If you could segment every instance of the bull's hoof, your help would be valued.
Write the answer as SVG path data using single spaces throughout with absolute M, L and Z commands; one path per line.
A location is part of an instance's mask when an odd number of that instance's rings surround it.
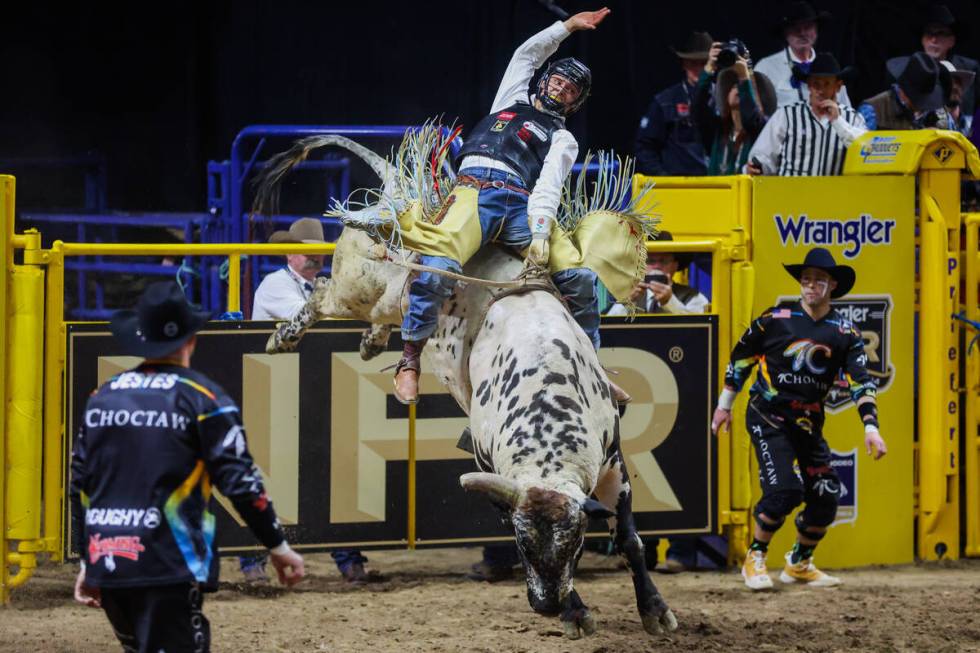
M 369 342 L 365 336 L 369 333 L 369 329 L 362 338 L 359 347 L 360 357 L 365 361 L 375 358 L 386 350 L 386 346 L 375 343 Z
M 276 330 L 272 333 L 266 343 L 265 350 L 267 354 L 287 353 L 295 350 L 298 344 L 298 340 L 292 341 L 282 338 L 281 329 L 278 325 Z
M 575 640 L 579 639 L 583 636 L 592 636 L 596 631 L 596 622 L 590 611 L 586 608 L 570 610 L 562 615 L 561 620 L 565 636 L 570 639 Z
M 655 614 L 645 614 L 641 615 L 644 630 L 651 635 L 660 635 L 669 633 L 674 631 L 678 628 L 678 623 L 676 618 L 671 610 L 668 607 L 659 617 Z

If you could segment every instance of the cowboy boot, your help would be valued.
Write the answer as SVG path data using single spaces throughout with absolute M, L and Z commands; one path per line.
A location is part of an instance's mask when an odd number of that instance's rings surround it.
M 397 400 L 404 404 L 415 404 L 418 400 L 418 384 L 420 372 L 420 356 L 426 340 L 416 342 L 406 341 L 404 345 L 403 356 L 395 366 L 394 393 Z

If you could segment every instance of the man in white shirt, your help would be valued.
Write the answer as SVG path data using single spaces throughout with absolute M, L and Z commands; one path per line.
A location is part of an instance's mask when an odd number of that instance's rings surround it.
M 661 252 L 648 254 L 646 274 L 644 280 L 636 286 L 630 296 L 630 300 L 639 307 L 639 311 L 645 313 L 698 314 L 705 312 L 709 302 L 705 296 L 694 288 L 673 281 L 673 277 L 681 266 L 687 267 L 691 261 L 686 255 Z M 627 314 L 627 310 L 623 304 L 615 303 L 606 314 L 613 316 Z M 669 231 L 661 230 L 656 241 L 673 241 L 672 236 Z
M 533 95 L 528 92 L 533 75 L 573 31 L 594 29 L 610 12 L 605 8 L 592 12 L 581 12 L 536 34 L 516 49 L 506 70 L 488 115 L 471 129 L 457 158 L 459 171 L 457 183 L 478 189 L 478 215 L 482 236 L 481 245 L 493 242 L 521 251 L 527 248 L 528 261 L 546 269 L 549 257 L 549 239 L 564 183 L 578 153 L 576 138 L 565 128 L 565 118 L 580 108 L 591 89 L 591 73 L 585 65 L 571 57 L 554 61 L 539 77 Z M 427 339 L 435 331 L 441 306 L 454 290 L 456 281 L 438 273 L 422 272 L 409 285 L 409 307 L 400 330 L 404 344 L 403 356 L 396 366 L 394 395 L 400 402 L 408 404 L 417 402 L 421 352 Z M 598 348 L 599 315 L 595 273 L 587 269 L 570 269 L 552 276 L 577 322 Z M 465 262 L 439 256 L 421 256 L 421 264 L 458 273 Z M 613 385 L 614 396 L 625 403 L 630 397 Z
M 840 106 L 835 99 L 845 79 L 854 72 L 851 66 L 842 70 L 832 54 L 819 53 L 807 70 L 797 67 L 795 73 L 800 81 L 806 83 L 809 89 L 809 100 L 782 107 L 771 117 L 755 142 L 749 154 L 749 162 L 745 167 L 746 173 L 788 176 L 825 176 L 841 174 L 847 149 L 856 138 L 867 131 L 864 118 L 851 107 Z
M 262 280 L 255 293 L 251 320 L 289 320 L 303 307 L 313 291 L 316 275 L 323 269 L 325 255 L 287 254 L 286 258 L 287 264 L 284 268 L 269 274 Z M 323 227 L 319 219 L 301 218 L 291 224 L 288 231 L 275 231 L 269 239 L 269 243 L 324 243 Z
M 805 69 L 812 63 L 816 55 L 814 47 L 817 39 L 819 24 L 831 19 L 831 15 L 824 11 L 817 12 L 808 2 L 795 2 L 788 4 L 774 28 L 787 42 L 787 47 L 758 61 L 754 68 L 756 72 L 762 73 L 771 80 L 775 87 L 777 95 L 777 107 L 809 100 L 809 91 L 806 85 L 794 81 L 792 73 L 794 66 L 801 66 Z M 838 91 L 836 99 L 838 104 L 843 107 L 851 107 L 846 88 L 842 85 Z

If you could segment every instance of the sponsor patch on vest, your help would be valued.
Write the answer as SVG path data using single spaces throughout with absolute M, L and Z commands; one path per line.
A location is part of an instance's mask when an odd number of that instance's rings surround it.
M 687 117 L 690 113 L 689 103 L 676 103 L 675 108 L 678 115 L 682 117 Z
M 116 536 L 103 539 L 100 534 L 90 536 L 88 551 L 90 564 L 96 564 L 99 560 L 104 558 L 105 569 L 110 572 L 114 571 L 116 567 L 115 557 L 117 556 L 134 561 L 138 560 L 140 555 L 145 549 L 139 536 Z
M 858 450 L 856 448 L 843 453 L 831 449 L 831 455 L 830 466 L 837 474 L 841 482 L 840 492 L 838 498 L 838 507 L 835 520 L 831 525 L 854 523 L 857 517 L 857 480 Z
M 883 164 L 892 163 L 895 159 L 901 147 L 901 143 L 897 141 L 895 136 L 876 136 L 861 146 L 860 155 L 864 163 L 869 164 Z
M 107 409 L 93 408 L 86 411 L 85 416 L 85 424 L 87 428 L 108 427 L 137 427 L 160 428 L 186 431 L 189 421 L 188 416 L 175 412 L 170 412 L 159 410 L 145 410 Z
M 892 241 L 892 233 L 896 224 L 896 219 L 877 219 L 868 214 L 862 214 L 856 218 L 843 220 L 835 219 L 814 219 L 803 213 L 794 218 L 791 214 L 784 217 L 777 214 L 773 216 L 781 242 L 785 246 L 791 242 L 795 245 L 842 245 L 847 246 L 843 253 L 845 258 L 851 259 L 857 257 L 863 246 L 889 245 Z
M 148 509 L 118 508 L 90 508 L 86 510 L 85 519 L 86 524 L 92 526 L 108 526 L 137 527 L 141 524 L 147 528 L 155 528 L 160 524 L 161 518 L 158 509 L 152 507 Z
M 539 138 L 543 142 L 547 140 L 547 132 L 538 125 L 532 121 L 525 121 L 523 124 L 523 128 L 529 131 Z
M 516 113 L 507 111 L 504 111 L 497 114 L 497 120 L 490 130 L 492 132 L 500 132 L 504 130 L 508 124 L 516 115 Z

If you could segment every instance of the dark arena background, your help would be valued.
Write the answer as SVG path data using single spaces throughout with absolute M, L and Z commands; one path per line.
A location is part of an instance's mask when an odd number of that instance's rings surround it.
M 216 507 L 221 584 L 204 602 L 215 651 L 437 651 L 610 653 L 614 651 L 980 651 L 980 351 L 973 341 L 980 327 L 980 156 L 965 135 L 934 129 L 865 134 L 851 145 L 839 176 L 654 177 L 636 174 L 631 189 L 656 184 L 638 211 L 658 215 L 676 242 L 647 242 L 647 251 L 690 255 L 673 279 L 708 295 L 704 315 L 603 316 L 601 361 L 635 397 L 618 426 L 633 489 L 636 521 L 652 570 L 676 537 L 698 542 L 695 563 L 681 573 L 650 573 L 681 625 L 675 633 L 648 636 L 639 621 L 630 573 L 606 536 L 606 522 L 592 521 L 574 584 L 598 623 L 595 635 L 571 642 L 557 619 L 532 612 L 522 568 L 493 584 L 466 577 L 487 543 L 511 542 L 512 534 L 482 494 L 462 492 L 457 477 L 477 467 L 457 443 L 469 420 L 431 370 L 424 367 L 418 413 L 395 401 L 386 365 L 397 362 L 402 342 L 397 332 L 377 359 L 364 362 L 359 353 L 363 321 L 320 321 L 295 353 L 272 356 L 264 348 L 274 322 L 248 320 L 258 280 L 282 266 L 282 252 L 242 251 L 300 216 L 320 216 L 330 200 L 378 182 L 368 166 L 350 154 L 325 153 L 283 184 L 280 216 L 249 217 L 254 171 L 296 139 L 296 131 L 239 138 L 249 126 L 387 126 L 388 133 L 352 138 L 385 156 L 407 129 L 433 118 L 468 129 L 487 115 L 513 49 L 559 17 L 603 7 L 578 0 L 253 1 L 6 3 L 0 14 L 0 312 L 0 395 L 5 403 L 0 443 L 0 653 L 116 651 L 117 641 L 103 613 L 72 600 L 78 562 L 70 546 L 67 460 L 91 389 L 136 363 L 110 335 L 106 321 L 114 309 L 131 306 L 149 279 L 178 276 L 193 300 L 235 322 L 214 320 L 202 330 L 195 362 L 241 406 L 250 444 L 292 544 L 306 559 L 306 578 L 294 588 L 244 577 L 239 558 L 263 549 L 223 496 Z M 734 428 L 715 437 L 710 426 L 732 348 L 755 315 L 801 290 L 782 269 L 818 244 L 858 271 L 854 292 L 832 303 L 862 334 L 889 455 L 874 463 L 865 452 L 857 409 L 843 384 L 827 395 L 827 441 L 845 493 L 815 560 L 844 582 L 827 590 L 777 581 L 795 532 L 790 515 L 769 552 L 775 590 L 750 592 L 740 572 L 751 540 L 760 475 L 745 422 L 748 383 L 734 405 Z M 591 97 L 567 123 L 580 149 L 633 155 L 638 124 L 656 94 L 684 76 L 674 52 L 693 29 L 746 43 L 754 63 L 785 45 L 774 25 L 788 2 L 611 0 L 609 17 L 594 31 L 571 34 L 557 52 L 586 62 L 593 74 Z M 920 50 L 921 16 L 939 3 L 824 0 L 812 4 L 830 14 L 815 47 L 858 71 L 847 87 L 853 107 L 890 87 L 884 61 Z M 980 1 L 948 0 L 959 26 L 954 53 L 980 60 Z M 341 577 L 330 551 L 363 547 L 370 576 L 352 584 Z M 230 192 L 236 137 L 247 169 Z M 323 218 L 329 244 L 339 236 L 339 220 Z

